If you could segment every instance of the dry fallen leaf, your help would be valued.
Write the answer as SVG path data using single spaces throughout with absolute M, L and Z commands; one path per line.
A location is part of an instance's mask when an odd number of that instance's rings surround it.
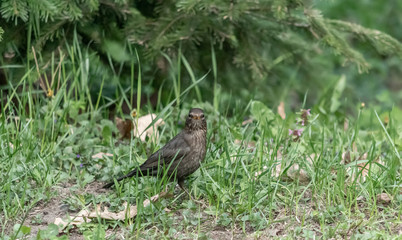
M 275 169 L 274 176 L 278 178 L 281 174 L 281 163 L 279 162 L 275 167 Z
M 345 117 L 344 124 L 344 131 L 347 131 L 349 127 L 349 120 L 346 118 Z
M 360 202 L 362 201 L 365 201 L 366 200 L 364 196 L 360 196 L 355 199 Z
M 133 131 L 133 136 L 141 139 L 141 141 L 145 141 L 147 136 L 149 137 L 153 137 L 158 138 L 158 133 L 156 130 L 157 127 L 164 124 L 163 120 L 161 118 L 156 121 L 152 126 L 148 128 L 148 127 L 153 121 L 157 117 L 156 114 L 147 114 L 149 115 L 142 116 L 135 120 L 124 120 L 117 117 L 115 119 L 116 125 L 120 133 L 121 138 L 130 138 L 131 136 L 131 131 Z
M 296 163 L 295 163 L 287 169 L 286 176 L 285 178 L 295 181 L 298 180 L 303 183 L 308 182 L 310 181 L 310 177 L 307 172 L 307 171 L 300 167 L 300 165 Z M 284 170 L 287 168 L 286 159 L 283 159 L 283 155 L 282 154 L 281 149 L 278 149 L 275 156 L 276 162 L 275 167 L 272 168 L 272 175 L 276 177 L 281 177 Z M 317 156 L 314 154 L 311 155 L 306 157 L 306 165 L 312 166 L 313 165 L 313 161 Z M 263 172 L 261 171 L 260 171 L 255 173 L 255 177 L 257 177 Z M 269 153 L 270 157 L 274 153 L 272 149 Z M 263 170 L 268 169 L 266 168 L 268 167 L 264 166 Z M 282 165 L 283 163 L 285 166 L 284 168 Z
M 285 105 L 283 101 L 281 101 L 279 105 L 277 111 L 278 109 L 278 113 L 282 119 L 285 119 L 286 117 L 285 109 Z
M 80 225 L 84 223 L 88 223 L 92 221 L 91 219 L 80 216 L 75 216 L 77 217 L 68 217 L 68 219 L 66 220 L 61 219 L 63 218 L 56 218 L 54 222 L 54 224 L 55 224 L 60 227 L 59 230 L 59 232 L 63 231 L 68 225 L 76 225 L 74 226 Z
M 342 152 L 342 157 L 341 164 L 348 165 L 346 169 L 347 173 L 349 177 L 348 181 L 351 182 L 356 182 L 354 181 L 363 182 L 366 180 L 370 170 L 374 172 L 378 168 L 377 164 L 384 165 L 384 164 L 380 157 L 371 162 L 369 162 L 368 158 L 368 154 L 366 151 L 364 154 L 360 155 L 356 152 L 347 151 L 343 153 Z
M 294 181 L 298 180 L 298 181 L 302 183 L 306 183 L 310 181 L 310 177 L 305 169 L 301 168 L 299 164 L 297 163 L 293 163 L 293 165 L 288 168 L 286 174 L 287 178 Z M 285 164 L 285 167 L 282 167 L 282 161 L 279 161 L 278 165 L 276 165 L 274 175 L 279 178 L 282 174 L 283 170 L 287 168 L 288 164 Z M 318 157 L 320 156 L 312 153 L 311 155 L 306 157 L 306 167 L 308 166 L 312 167 L 313 165 L 313 160 Z M 277 156 L 278 158 L 282 158 L 282 154 L 279 149 L 277 152 Z
M 100 152 L 91 156 L 93 157 L 91 158 L 96 159 L 100 159 L 104 157 L 105 156 L 109 157 L 113 157 L 113 154 Z
M 242 122 L 242 126 L 249 124 L 253 122 L 253 120 L 254 119 L 250 118 L 246 120 L 245 120 Z
M 342 153 L 342 157 L 341 164 L 347 164 L 351 162 L 351 155 L 350 151 L 347 151 Z
M 361 171 L 361 180 L 364 182 L 369 173 L 369 169 L 371 165 L 372 164 L 366 163 L 359 163 L 361 164 L 357 164 L 359 171 Z M 368 157 L 364 158 L 364 159 L 368 159 L 366 158 Z
M 124 138 L 131 138 L 131 131 L 133 128 L 133 124 L 132 120 L 126 119 L 128 120 L 124 120 L 120 118 L 116 117 L 115 116 L 115 120 L 116 126 L 120 133 L 120 137 L 123 139 Z
M 237 139 L 235 139 L 234 142 L 235 145 L 242 145 L 240 146 L 245 147 L 252 152 L 255 148 L 256 146 L 256 142 L 254 141 L 244 141 L 242 142 L 241 140 Z
M 55 219 L 54 224 L 61 226 L 60 231 L 64 230 L 68 225 L 79 225 L 86 222 L 90 222 L 92 218 L 97 218 L 99 217 L 103 219 L 112 220 L 118 220 L 123 221 L 127 218 L 134 218 L 137 214 L 137 206 L 133 205 L 129 205 L 127 202 L 123 202 L 124 210 L 116 213 L 114 212 L 110 212 L 108 207 L 104 207 L 102 211 L 101 205 L 96 205 L 95 210 L 91 211 L 87 209 L 81 210 L 77 215 L 69 217 L 65 220 L 58 218 Z M 160 198 L 168 196 L 168 192 L 163 192 L 151 197 L 150 199 L 146 199 L 143 203 L 144 208 L 150 205 L 150 203 L 156 201 Z M 171 210 L 165 209 L 169 212 Z
M 378 194 L 377 197 L 377 203 L 384 205 L 386 205 L 390 204 L 391 200 L 392 200 L 390 196 L 386 193 L 380 193 L 382 194 Z
M 133 122 L 134 126 L 134 135 L 135 137 L 139 137 L 142 141 L 146 141 L 146 136 L 150 137 L 155 136 L 156 140 L 158 137 L 158 132 L 156 131 L 157 127 L 164 124 L 163 120 L 161 118 L 156 121 L 153 126 L 149 127 L 146 131 L 146 129 L 152 122 L 157 117 L 156 114 L 149 114 L 138 118 L 138 123 L 135 119 Z
M 254 179 L 256 180 L 258 176 L 260 176 L 264 170 L 265 171 L 268 167 L 267 166 L 263 166 L 263 171 L 261 171 L 255 172 L 254 176 L 256 177 Z
M 320 154 L 318 154 L 312 153 L 314 154 L 310 154 L 309 157 L 308 155 L 306 159 L 309 164 L 312 165 L 313 165 L 313 162 L 314 160 L 319 158 L 320 156 Z
M 282 168 L 281 164 L 283 156 L 282 155 L 281 149 L 282 150 L 281 148 L 277 150 L 277 153 L 276 158 L 277 162 L 278 162 L 273 170 L 274 171 L 273 175 L 276 177 L 280 177 L 282 172 Z M 271 156 L 273 154 L 273 150 L 271 150 L 270 153 Z
M 287 176 L 291 179 L 294 180 L 298 180 L 301 182 L 305 183 L 310 181 L 310 177 L 309 177 L 307 172 L 304 169 L 300 168 L 299 164 L 295 163 L 290 167 L 289 168 L 287 172 Z
M 276 159 L 276 163 L 274 163 L 275 167 L 271 167 L 271 176 L 280 177 L 281 173 L 282 173 L 281 164 L 282 158 L 282 154 L 281 152 L 282 148 L 278 149 L 275 156 L 273 156 L 274 151 L 275 150 L 271 149 L 268 154 L 269 158 L 274 158 Z M 269 168 L 267 166 L 263 166 L 263 171 L 261 171 L 255 172 L 255 179 L 262 174 L 262 172 Z
M 357 152 L 357 149 L 356 142 L 353 142 L 352 146 L 353 152 Z

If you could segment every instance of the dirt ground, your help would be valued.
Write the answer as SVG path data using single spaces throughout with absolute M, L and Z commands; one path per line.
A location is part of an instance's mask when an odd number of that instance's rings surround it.
M 63 200 L 69 197 L 73 194 L 80 193 L 78 192 L 74 192 L 70 189 L 74 184 L 69 182 L 54 187 L 57 192 L 56 196 L 52 198 L 49 202 L 39 202 L 31 211 L 24 225 L 31 227 L 31 231 L 28 239 L 36 237 L 39 230 L 45 230 L 49 224 L 54 223 L 56 218 L 63 218 L 70 214 L 74 213 L 69 212 L 69 208 L 68 204 L 64 203 Z M 98 182 L 94 182 L 88 185 L 80 192 L 91 194 L 98 194 L 105 191 L 101 187 L 102 183 Z M 75 231 L 71 231 L 69 238 L 72 240 L 79 239 L 83 239 L 83 235 Z M 40 222 L 36 221 L 38 215 L 41 220 Z
M 299 203 L 297 214 L 293 215 L 287 211 L 276 211 L 273 223 L 266 229 L 255 232 L 252 227 L 248 226 L 244 229 L 240 226 L 226 228 L 217 224 L 215 218 L 204 213 L 201 207 L 201 224 L 200 229 L 205 233 L 207 238 L 227 240 L 232 239 L 262 239 L 283 238 L 288 237 L 289 232 L 293 232 L 294 228 L 306 224 L 312 229 L 316 236 L 320 236 L 321 232 L 319 221 L 309 218 L 306 223 L 301 222 L 305 216 L 310 216 L 315 207 L 313 202 Z M 68 203 L 67 205 L 64 200 L 76 194 L 89 194 L 98 195 L 108 191 L 101 188 L 103 184 L 102 182 L 94 182 L 79 190 L 73 190 L 74 183 L 69 182 L 54 187 L 57 193 L 49 202 L 39 202 L 30 212 L 23 225 L 30 227 L 31 231 L 27 238 L 30 239 L 36 238 L 38 231 L 47 229 L 48 225 L 54 223 L 56 218 L 64 218 L 69 215 L 73 215 L 77 212 L 70 211 Z M 124 237 L 124 229 L 115 228 L 106 230 L 106 238 L 114 235 L 118 240 L 118 236 Z M 73 240 L 84 239 L 82 234 L 76 227 L 69 230 L 68 238 Z M 174 221 L 178 223 L 182 223 L 183 219 L 182 209 L 174 211 Z M 177 232 L 174 237 L 178 239 L 191 239 L 195 236 L 190 236 L 186 233 L 182 232 Z M 402 235 L 402 226 L 395 225 L 391 232 Z M 355 233 L 355 229 L 350 230 L 342 236 L 347 238 Z M 370 216 L 370 211 L 364 215 Z M 311 193 L 307 192 L 305 194 L 309 195 Z M 63 236 L 63 232 L 58 236 Z M 194 232 L 197 232 L 194 226 Z M 367 221 L 371 220 L 367 217 Z M 10 223 L 11 229 L 13 225 Z
M 93 182 L 78 192 L 71 190 L 73 183 L 65 183 L 55 187 L 57 195 L 47 202 L 39 202 L 30 212 L 24 224 L 32 229 L 27 238 L 32 239 L 36 237 L 39 230 L 44 230 L 58 218 L 64 218 L 68 215 L 72 215 L 77 212 L 69 212 L 69 206 L 62 201 L 76 194 L 84 193 L 97 195 L 105 192 L 108 190 L 101 189 L 104 183 L 100 182 Z M 218 226 L 213 226 L 209 223 L 213 222 L 212 219 L 204 219 L 205 224 L 201 227 L 208 232 L 207 237 L 211 239 L 220 239 L 224 240 L 235 239 L 256 239 L 252 232 L 248 232 L 249 236 L 242 231 L 242 229 L 228 229 Z M 85 238 L 75 227 L 69 231 L 69 239 L 74 240 L 80 240 Z M 274 236 L 281 231 L 281 228 L 277 226 L 274 231 L 264 231 L 260 237 Z M 113 235 L 119 235 L 116 229 L 108 229 L 106 232 L 106 237 Z M 175 236 L 175 238 L 180 238 L 189 239 L 189 236 L 183 233 L 178 232 Z M 182 219 L 180 210 L 175 213 L 179 222 Z M 208 218 L 207 214 L 203 214 L 204 217 Z M 38 221 L 38 217 L 42 220 Z

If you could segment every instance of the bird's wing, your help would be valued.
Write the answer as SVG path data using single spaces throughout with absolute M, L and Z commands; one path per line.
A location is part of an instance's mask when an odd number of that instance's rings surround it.
M 190 147 L 185 137 L 182 132 L 180 133 L 166 144 L 166 145 L 153 154 L 140 166 L 140 171 L 144 171 L 153 169 L 154 170 L 160 165 L 164 165 L 167 167 L 171 164 L 172 160 L 180 160 L 190 152 Z
M 159 165 L 163 166 L 164 165 L 167 169 L 171 163 L 173 168 L 177 167 L 178 162 L 173 165 L 172 160 L 176 160 L 180 161 L 184 157 L 190 152 L 190 146 L 188 143 L 188 136 L 183 131 L 175 137 L 169 141 L 166 145 L 156 152 L 151 155 L 139 168 L 133 170 L 126 175 L 117 179 L 118 182 L 126 178 L 134 176 L 139 174 L 146 175 L 150 175 L 157 176 L 159 169 Z M 108 188 L 114 185 L 114 181 L 110 183 L 105 185 L 104 188 Z

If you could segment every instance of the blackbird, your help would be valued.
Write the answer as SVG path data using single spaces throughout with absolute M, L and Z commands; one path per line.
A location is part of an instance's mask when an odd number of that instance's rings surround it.
M 134 176 L 138 177 L 147 176 L 162 176 L 167 172 L 168 177 L 171 178 L 177 179 L 180 187 L 184 190 L 183 184 L 186 177 L 196 171 L 200 167 L 200 163 L 204 160 L 206 153 L 206 139 L 207 125 L 203 110 L 198 108 L 192 108 L 189 112 L 184 129 L 164 146 L 149 157 L 143 164 L 126 175 L 117 179 L 119 181 Z M 114 185 L 114 181 L 102 187 L 108 188 Z

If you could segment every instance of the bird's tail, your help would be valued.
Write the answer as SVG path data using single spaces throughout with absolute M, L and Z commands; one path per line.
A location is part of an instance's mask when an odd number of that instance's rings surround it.
M 124 179 L 137 175 L 138 172 L 136 168 L 135 170 L 132 171 L 126 175 L 121 177 L 115 180 L 117 180 L 117 182 L 119 182 Z M 108 188 L 112 187 L 115 183 L 114 181 L 112 182 L 111 182 L 103 186 L 103 188 Z

